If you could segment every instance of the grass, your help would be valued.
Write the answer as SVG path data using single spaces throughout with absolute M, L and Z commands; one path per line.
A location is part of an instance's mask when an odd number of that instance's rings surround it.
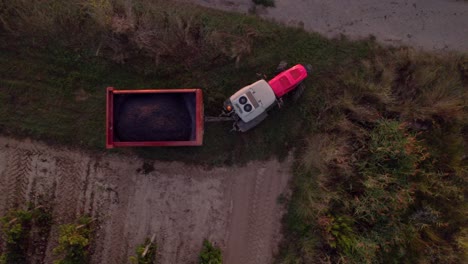
M 305 141 L 307 145 L 298 151 L 293 190 L 285 223 L 287 237 L 279 263 L 388 263 L 392 262 L 425 263 L 462 263 L 466 254 L 464 227 L 467 223 L 465 199 L 468 168 L 466 164 L 467 100 L 468 91 L 466 75 L 463 66 L 467 60 L 464 56 L 449 55 L 439 56 L 416 52 L 409 49 L 376 51 L 370 60 L 363 61 L 353 69 L 339 69 L 334 76 L 324 77 L 321 83 L 324 88 L 310 101 L 321 105 L 321 109 L 312 109 L 315 123 Z
M 292 196 L 289 200 L 289 211 L 285 219 L 285 239 L 278 263 L 384 263 L 388 262 L 453 263 L 461 262 L 466 251 L 466 192 L 467 170 L 466 161 L 468 78 L 468 59 L 466 54 L 435 55 L 404 48 L 382 48 L 371 40 L 352 42 L 345 39 L 328 40 L 318 35 L 269 23 L 252 16 L 232 14 L 164 1 L 58 1 L 52 0 L 27 2 L 16 0 L 0 11 L 2 28 L 0 66 L 0 133 L 27 137 L 99 151 L 104 150 L 105 87 L 112 86 L 124 89 L 198 87 L 203 88 L 206 114 L 217 115 L 224 100 L 241 87 L 258 79 L 260 72 L 271 76 L 277 63 L 283 59 L 293 63 L 311 63 L 313 72 L 306 82 L 306 92 L 298 103 L 287 102 L 281 110 L 273 111 L 268 119 L 253 131 L 243 134 L 229 133 L 230 124 L 207 124 L 205 128 L 205 145 L 199 148 L 156 148 L 111 150 L 122 153 L 136 153 L 147 159 L 174 160 L 207 165 L 241 164 L 253 159 L 284 158 L 291 149 L 296 150 Z

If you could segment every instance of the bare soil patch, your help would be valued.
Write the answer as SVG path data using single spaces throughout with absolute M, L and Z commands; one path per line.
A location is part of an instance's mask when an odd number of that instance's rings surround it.
M 277 161 L 253 162 L 244 167 L 236 167 L 207 169 L 175 162 L 153 162 L 154 170 L 146 170 L 148 162 L 135 157 L 111 155 L 100 155 L 62 148 L 55 148 L 27 140 L 23 141 L 0 137 L 0 215 L 4 215 L 9 208 L 25 206 L 27 202 L 37 203 L 39 199 L 51 207 L 54 223 L 47 239 L 47 249 L 36 253 L 42 255 L 34 258 L 50 264 L 54 258 L 52 250 L 57 244 L 59 225 L 73 221 L 78 215 L 88 214 L 97 219 L 98 225 L 91 251 L 93 263 L 126 263 L 138 244 L 155 234 L 158 245 L 158 263 L 196 263 L 203 239 L 207 238 L 221 247 L 226 263 L 271 263 L 280 239 L 280 219 L 285 210 L 277 201 L 278 195 L 287 192 L 287 184 L 291 175 L 289 171 L 291 160 L 281 163 Z
M 416 0 L 403 0 L 385 1 L 363 0 L 359 1 L 339 0 L 320 1 L 316 0 L 275 0 L 275 7 L 266 8 L 261 6 L 255 7 L 255 13 L 266 19 L 271 19 L 295 27 L 301 27 L 308 31 L 320 33 L 328 37 L 336 37 L 341 34 L 354 38 L 366 38 L 372 33 L 380 43 L 396 46 L 406 45 L 426 50 L 441 51 L 457 51 L 466 52 L 468 48 L 468 2 L 460 0 L 449 0 L 445 1 L 435 0 L 420 1 Z M 243 13 L 253 12 L 253 5 L 251 0 L 183 0 L 218 9 Z

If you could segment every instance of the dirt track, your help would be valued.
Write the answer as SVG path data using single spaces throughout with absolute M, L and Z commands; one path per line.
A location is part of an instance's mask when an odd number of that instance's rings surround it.
M 368 37 L 372 33 L 380 43 L 397 46 L 406 45 L 427 50 L 440 51 L 450 50 L 468 52 L 468 2 L 464 0 L 397 0 L 389 1 L 367 0 L 275 0 L 276 7 L 272 8 L 257 7 L 256 13 L 264 18 L 271 19 L 292 26 L 304 27 L 308 31 L 317 32 L 328 37 L 335 37 L 341 34 L 354 38 Z M 225 10 L 246 13 L 252 8 L 252 0 L 180 0 L 192 2 L 209 7 Z
M 289 177 L 290 160 L 282 164 L 276 161 L 254 162 L 244 167 L 220 168 L 210 170 L 178 163 L 155 162 L 153 172 L 144 174 L 141 168 L 144 161 L 133 157 L 104 155 L 98 156 L 63 148 L 52 148 L 37 142 L 21 141 L 0 137 L 0 215 L 4 215 L 9 208 L 42 199 L 52 206 L 52 214 L 56 224 L 52 226 L 45 252 L 36 251 L 35 259 L 44 259 L 44 263 L 51 263 L 54 258 L 52 250 L 57 244 L 58 224 L 69 223 L 82 213 L 89 214 L 98 220 L 98 227 L 92 249 L 92 263 L 126 263 L 137 245 L 155 233 L 158 246 L 159 263 L 195 263 L 204 238 L 208 238 L 222 248 L 226 263 L 271 263 L 280 237 L 280 219 L 284 209 L 277 202 L 277 197 L 285 191 Z

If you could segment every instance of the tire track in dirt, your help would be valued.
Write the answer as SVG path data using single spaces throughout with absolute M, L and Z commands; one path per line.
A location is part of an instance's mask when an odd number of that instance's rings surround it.
M 52 216 L 54 223 L 51 229 L 49 242 L 46 252 L 45 263 L 52 263 L 56 258 L 52 250 L 58 245 L 59 231 L 59 226 L 65 224 L 73 223 L 78 216 L 77 211 L 79 203 L 79 194 L 83 187 L 83 180 L 86 169 L 86 165 L 89 160 L 85 157 L 73 157 L 73 155 L 54 155 L 55 174 L 54 176 L 55 180 L 53 201 L 50 201 L 52 209 Z
M 226 264 L 243 263 L 248 264 L 273 263 L 273 255 L 277 253 L 279 240 L 281 239 L 280 229 L 281 225 L 280 222 L 285 209 L 277 203 L 279 195 L 287 193 L 287 184 L 290 178 L 288 170 L 293 160 L 288 160 L 283 164 L 270 162 L 266 162 L 262 164 L 257 164 L 257 168 L 245 172 L 234 180 L 234 186 L 232 196 L 233 206 L 231 220 L 228 237 L 228 251 L 226 255 Z
M 0 196 L 0 216 L 4 216 L 6 214 L 7 208 L 6 209 L 8 196 L 6 190 L 6 189 L 8 178 L 6 174 L 6 170 L 9 159 L 9 150 L 8 145 L 0 141 L 0 194 L 4 194 Z M 0 253 L 4 251 L 3 250 L 5 246 L 2 236 L 0 236 Z
M 9 146 L 0 139 L 0 189 L 1 193 L 0 198 L 1 207 L 0 212 L 0 216 L 5 215 L 9 210 L 17 208 L 26 209 L 29 205 L 36 206 L 42 205 L 42 201 L 50 199 L 47 196 L 50 189 L 47 181 L 47 177 L 44 177 L 44 171 L 39 162 L 44 159 L 42 151 L 37 150 L 32 144 L 30 148 L 20 148 L 16 146 Z M 29 263 L 44 263 L 44 259 L 49 235 L 46 227 L 37 226 L 35 222 L 32 223 L 30 235 L 30 243 L 27 254 Z M 43 194 L 37 196 L 38 192 Z
M 6 182 L 5 186 L 3 190 L 7 194 L 6 203 L 4 207 L 7 210 L 14 208 L 20 207 L 26 205 L 26 193 L 29 182 L 29 175 L 31 172 L 31 152 L 27 150 L 19 149 L 10 152 L 6 171 L 5 169 Z
M 57 187 L 55 191 L 55 197 L 61 201 L 54 206 L 54 212 L 53 214 L 57 221 L 63 223 L 71 221 L 75 219 L 80 191 L 82 187 L 81 178 L 85 166 L 79 166 L 82 165 L 74 160 L 64 157 L 60 157 L 56 159 L 57 173 Z
M 55 171 L 51 170 L 51 157 L 41 151 L 35 149 L 33 144 L 31 151 L 32 156 L 31 167 L 31 175 L 27 191 L 27 202 L 36 207 L 44 208 L 45 212 L 50 212 L 50 205 L 54 198 L 54 194 L 55 186 L 52 175 L 54 175 Z M 29 263 L 34 264 L 38 264 L 45 263 L 45 260 L 50 233 L 51 226 L 49 226 L 33 221 L 30 237 L 31 245 L 28 250 Z
M 260 168 L 257 172 L 254 191 L 251 197 L 252 205 L 249 209 L 250 212 L 249 217 L 248 228 L 252 231 L 248 233 L 248 239 L 249 251 L 245 253 L 251 261 L 244 262 L 246 263 L 263 263 L 261 257 L 262 257 L 262 253 L 265 249 L 265 242 L 263 238 L 266 235 L 264 225 L 270 226 L 273 216 L 274 210 L 264 205 L 269 205 L 269 201 L 272 196 L 270 189 L 270 181 L 265 182 L 265 168 Z
M 90 183 L 90 189 L 89 193 L 86 197 L 90 202 L 94 218 L 99 219 L 98 229 L 96 233 L 96 240 L 101 242 L 95 244 L 94 256 L 92 257 L 93 263 L 127 263 L 128 261 L 126 249 L 127 245 L 126 239 L 124 235 L 125 223 L 122 219 L 125 219 L 127 209 L 125 205 L 127 204 L 128 196 L 125 188 L 132 184 L 126 181 L 132 180 L 124 177 L 118 177 L 118 170 L 114 170 L 106 166 L 103 167 L 96 163 L 91 174 Z M 120 183 L 121 184 L 109 184 L 110 179 Z
M 9 160 L 9 149 L 8 145 L 3 143 L 4 142 L 0 142 L 0 193 L 4 195 L 0 195 L 0 216 L 6 215 L 5 214 L 7 210 L 6 205 L 7 207 L 7 201 L 6 201 L 8 196 L 7 193 L 6 188 L 8 180 L 8 177 L 6 173 L 7 169 L 7 165 Z

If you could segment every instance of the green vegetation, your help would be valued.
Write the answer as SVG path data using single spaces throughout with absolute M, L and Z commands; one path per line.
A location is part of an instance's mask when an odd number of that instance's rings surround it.
M 81 264 L 88 263 L 89 259 L 88 252 L 88 248 L 90 244 L 92 232 L 92 218 L 85 216 L 78 219 L 77 223 L 60 225 L 59 245 L 53 250 L 54 254 L 59 255 L 60 259 L 53 262 L 56 264 Z
M 27 243 L 32 220 L 32 212 L 28 211 L 20 210 L 15 210 L 7 213 L 7 215 L 1 218 L 3 238 L 5 242 L 5 249 L 3 253 L 0 258 L 0 263 L 25 263 L 26 261 Z
M 222 255 L 221 251 L 218 247 L 214 246 L 213 246 L 211 242 L 207 240 L 204 240 L 203 245 L 202 251 L 200 253 L 199 260 L 199 264 L 222 264 Z
M 136 251 L 135 249 L 136 256 L 131 256 L 130 259 L 131 263 L 138 264 L 153 264 L 157 263 L 156 259 L 157 245 L 153 242 L 154 238 L 154 237 L 150 240 L 151 239 L 146 239 L 145 243 L 137 246 Z
M 378 51 L 371 60 L 365 60 L 352 69 L 340 69 L 331 81 L 321 83 L 323 87 L 312 100 L 318 100 L 323 106 L 312 115 L 319 117 L 312 124 L 312 131 L 304 148 L 297 154 L 299 158 L 295 168 L 294 190 L 286 220 L 288 238 L 279 263 L 319 263 L 327 261 L 349 263 L 461 263 L 466 255 L 466 208 L 467 165 L 464 151 L 467 128 L 467 75 L 463 68 L 467 61 L 464 57 L 451 56 L 439 57 L 406 49 L 386 51 Z M 329 84 L 340 84 L 334 87 Z
M 31 231 L 35 226 L 36 232 L 40 237 L 47 237 L 51 226 L 51 218 L 50 214 L 46 208 L 41 206 L 34 208 L 30 207 L 28 210 L 14 209 L 7 212 L 6 215 L 0 218 L 3 245 L 0 257 L 0 263 L 25 263 L 29 262 L 28 255 L 28 250 L 33 249 L 38 246 L 31 238 Z
M 400 263 L 462 263 L 467 251 L 467 179 L 466 142 L 468 130 L 467 104 L 468 94 L 468 57 L 455 54 L 435 55 L 404 48 L 383 49 L 371 40 L 352 42 L 345 39 L 327 40 L 318 35 L 270 23 L 251 16 L 231 14 L 165 1 L 100 1 L 16 0 L 0 3 L 0 49 L 0 130 L 2 134 L 23 136 L 95 150 L 104 149 L 105 87 L 110 86 L 129 89 L 156 87 L 203 87 L 206 115 L 218 115 L 225 98 L 244 85 L 254 81 L 263 73 L 271 76 L 278 62 L 283 59 L 293 63 L 311 63 L 313 72 L 306 82 L 307 90 L 297 104 L 288 103 L 252 132 L 241 134 L 229 133 L 230 124 L 206 124 L 205 143 L 202 148 L 174 148 L 136 149 L 136 153 L 148 159 L 174 160 L 211 165 L 238 164 L 254 159 L 284 157 L 295 147 L 297 161 L 294 168 L 293 194 L 289 201 L 289 211 L 285 221 L 286 237 L 278 263 Z M 80 250 L 88 246 L 89 238 L 78 232 Z M 205 241 L 204 248 L 210 253 L 212 248 Z

